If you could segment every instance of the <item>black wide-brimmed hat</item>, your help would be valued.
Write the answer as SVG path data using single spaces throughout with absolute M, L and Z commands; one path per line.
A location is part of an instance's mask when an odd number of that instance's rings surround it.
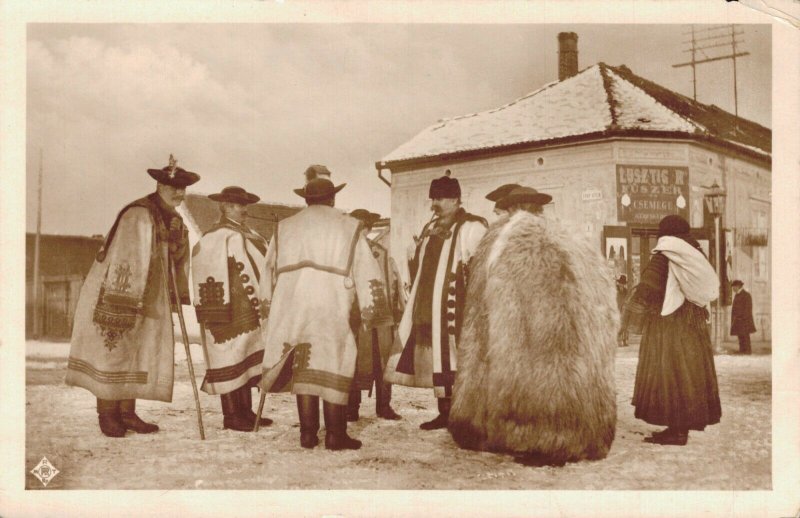
M 690 234 L 690 225 L 684 218 L 676 214 L 672 214 L 664 217 L 659 223 L 658 230 L 658 237 L 671 236 L 678 236 Z
M 460 198 L 461 196 L 460 183 L 455 179 L 450 177 L 451 172 L 449 169 L 445 171 L 445 176 L 433 180 L 430 185 L 429 192 L 429 199 L 454 198 Z
M 532 203 L 538 205 L 544 205 L 548 203 L 552 200 L 552 196 L 540 192 L 533 188 L 527 187 L 517 187 L 512 190 L 504 197 L 495 203 L 498 209 L 506 210 L 515 204 L 528 203 Z
M 260 197 L 254 194 L 248 192 L 243 188 L 236 186 L 230 186 L 224 188 L 220 193 L 212 194 L 207 197 L 218 202 L 227 202 L 245 205 L 256 203 L 260 200 Z
M 178 188 L 185 188 L 195 183 L 200 180 L 200 176 L 193 172 L 187 171 L 182 168 L 176 166 L 177 161 L 170 154 L 169 164 L 161 169 L 147 169 L 148 174 L 158 182 Z
M 316 178 L 309 181 L 304 188 L 298 189 L 294 189 L 294 192 L 308 201 L 317 201 L 331 196 L 336 194 L 346 186 L 346 183 L 334 187 L 333 183 L 329 180 L 325 178 Z
M 374 213 L 365 209 L 357 209 L 350 212 L 349 215 L 361 221 L 366 225 L 371 226 L 379 220 L 381 219 L 380 214 Z
M 320 176 L 330 178 L 332 172 L 324 165 L 315 164 L 310 166 L 305 170 L 304 174 L 307 182 L 320 177 Z
M 492 191 L 486 195 L 486 199 L 490 201 L 497 202 L 501 199 L 508 195 L 511 191 L 522 186 L 518 185 L 520 184 L 513 183 L 503 185 Z

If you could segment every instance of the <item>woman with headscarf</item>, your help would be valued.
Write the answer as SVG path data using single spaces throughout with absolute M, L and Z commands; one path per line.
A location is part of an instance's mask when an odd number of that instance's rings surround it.
M 690 228 L 688 222 L 680 216 L 670 214 L 659 222 L 658 241 L 649 262 L 642 273 L 640 282 L 627 302 L 623 316 L 623 327 L 641 327 L 642 336 L 632 404 L 635 408 L 635 417 L 651 424 L 667 427 L 645 438 L 645 442 L 667 445 L 686 445 L 689 430 L 702 431 L 706 426 L 720 422 L 721 410 L 712 347 L 706 321 L 708 313 L 704 306 L 718 297 L 719 279 L 696 241 L 689 234 Z

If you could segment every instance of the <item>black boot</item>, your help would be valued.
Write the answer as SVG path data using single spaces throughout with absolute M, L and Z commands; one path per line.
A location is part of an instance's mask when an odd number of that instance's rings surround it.
M 125 425 L 122 424 L 120 415 L 119 400 L 106 400 L 97 398 L 97 409 L 99 424 L 102 433 L 108 437 L 117 438 L 125 436 L 126 430 Z
M 238 398 L 235 390 L 229 393 L 220 395 L 223 415 L 223 428 L 243 432 L 252 432 L 254 428 L 254 422 L 241 416 L 239 412 Z
M 252 397 L 251 388 L 248 384 L 235 391 L 238 398 L 238 404 L 240 415 L 254 426 L 255 425 L 256 415 L 252 408 Z M 259 426 L 268 426 L 274 423 L 272 419 L 261 417 L 259 421 Z
M 391 384 L 382 382 L 380 379 L 376 383 L 376 413 L 378 417 L 389 420 L 399 420 L 403 418 L 393 410 L 390 405 L 391 397 Z
M 361 396 L 361 391 L 357 389 L 352 389 L 349 394 L 348 403 L 346 412 L 347 422 L 353 422 L 358 421 L 359 417 L 359 410 L 362 397 Z
M 300 422 L 300 441 L 301 447 L 311 449 L 315 447 L 319 444 L 318 434 L 320 426 L 319 399 L 317 396 L 305 395 L 296 395 L 297 402 L 298 414 Z
M 143 421 L 135 412 L 135 399 L 120 400 L 120 411 L 121 421 L 125 428 L 139 433 L 146 434 L 158 432 L 159 428 L 157 425 Z
M 323 400 L 323 409 L 326 429 L 325 446 L 327 450 L 359 449 L 362 445 L 361 441 L 351 438 L 347 434 L 346 406 L 330 403 Z
M 437 417 L 430 421 L 422 423 L 419 427 L 423 430 L 432 430 L 446 428 L 448 424 L 451 400 L 450 398 L 437 398 L 437 402 L 439 413 Z

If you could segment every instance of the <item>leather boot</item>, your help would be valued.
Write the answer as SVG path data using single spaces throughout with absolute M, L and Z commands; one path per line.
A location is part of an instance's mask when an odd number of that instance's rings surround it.
M 135 399 L 120 400 L 120 411 L 121 421 L 125 428 L 139 433 L 146 434 L 158 432 L 159 428 L 157 425 L 143 421 L 135 412 Z
M 391 384 L 382 382 L 379 378 L 375 385 L 376 391 L 376 413 L 378 417 L 390 420 L 399 420 L 403 418 L 393 410 L 390 405 L 391 397 Z
M 236 390 L 240 414 L 244 419 L 251 423 L 251 427 L 255 425 L 256 415 L 252 408 L 252 397 L 251 388 L 248 384 Z M 268 426 L 274 423 L 272 419 L 261 417 L 259 421 L 259 426 Z
M 102 433 L 108 437 L 117 438 L 125 436 L 126 430 L 125 426 L 122 424 L 120 415 L 119 400 L 106 400 L 97 398 L 97 409 L 99 424 Z
M 319 444 L 318 434 L 320 426 L 319 399 L 317 396 L 305 395 L 296 395 L 297 402 L 298 414 L 300 422 L 300 441 L 301 447 L 311 449 L 315 447 Z
M 432 430 L 446 428 L 448 424 L 451 400 L 450 398 L 437 398 L 437 402 L 439 413 L 437 417 L 430 421 L 422 423 L 419 427 L 423 430 Z
M 359 449 L 362 445 L 361 441 L 351 438 L 347 434 L 346 406 L 323 401 L 323 409 L 326 429 L 325 444 L 326 449 L 330 450 Z
M 241 416 L 239 412 L 238 398 L 235 390 L 229 393 L 220 395 L 223 415 L 223 428 L 243 432 L 252 432 L 254 427 L 254 423 Z
M 359 410 L 362 397 L 360 390 L 352 389 L 349 394 L 348 403 L 346 413 L 346 417 L 348 422 L 353 422 L 358 421 L 359 417 Z

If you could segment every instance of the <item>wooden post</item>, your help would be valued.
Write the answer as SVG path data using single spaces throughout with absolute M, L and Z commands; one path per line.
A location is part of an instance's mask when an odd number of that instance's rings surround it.
M 38 179 L 37 218 L 37 223 L 35 239 L 33 274 L 33 291 L 32 295 L 33 307 L 33 337 L 37 339 L 42 335 L 42 315 L 41 306 L 43 303 L 43 296 L 41 288 L 40 269 L 40 243 L 42 212 L 42 200 L 43 154 L 41 148 L 40 151 L 40 163 Z

